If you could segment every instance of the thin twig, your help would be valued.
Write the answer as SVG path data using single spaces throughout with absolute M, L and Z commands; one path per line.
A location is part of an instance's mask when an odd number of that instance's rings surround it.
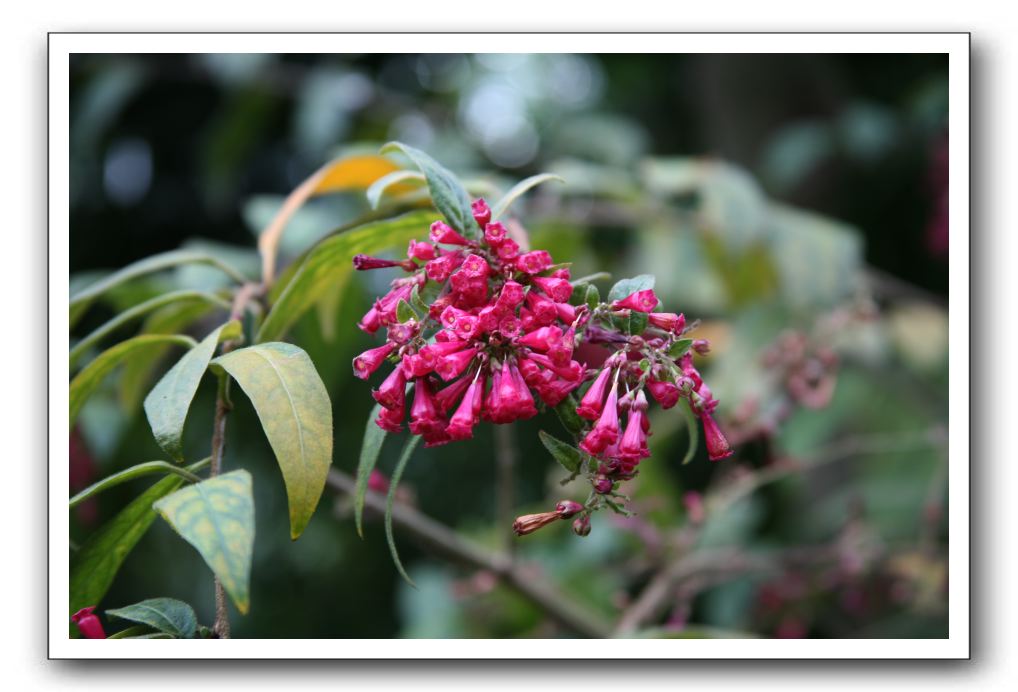
M 226 423 L 230 407 L 228 389 L 229 381 L 226 375 L 222 374 L 217 393 L 211 448 L 210 478 L 216 477 L 222 472 L 225 449 L 225 439 Z M 213 630 L 218 638 L 230 638 L 230 626 L 225 591 L 218 576 L 214 578 L 216 615 Z M 262 293 L 262 286 L 254 283 L 246 283 L 237 290 L 231 308 L 231 320 L 241 320 L 249 302 L 257 298 Z M 224 342 L 221 351 L 224 356 L 242 343 L 242 339 L 238 337 Z
M 509 587 L 533 603 L 560 625 L 577 634 L 588 637 L 601 638 L 609 636 L 610 630 L 607 624 L 562 593 L 545 578 L 533 575 L 533 569 L 512 562 L 508 555 L 491 551 L 463 538 L 453 531 L 405 504 L 397 501 L 393 509 L 393 525 L 415 539 L 425 547 L 450 560 L 473 568 L 489 571 Z M 333 469 L 328 473 L 327 486 L 335 492 L 352 498 L 355 492 L 355 480 L 346 473 Z M 385 510 L 385 497 L 369 490 L 365 496 L 365 507 L 381 515 Z

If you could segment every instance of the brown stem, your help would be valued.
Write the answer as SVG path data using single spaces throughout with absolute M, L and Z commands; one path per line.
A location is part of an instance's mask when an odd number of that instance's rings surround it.
M 565 628 L 585 637 L 600 638 L 609 636 L 610 630 L 606 624 L 561 592 L 544 577 L 533 573 L 533 569 L 513 562 L 507 554 L 494 552 L 463 538 L 450 529 L 405 504 L 397 502 L 392 509 L 393 525 L 433 551 L 454 562 L 491 572 L 506 585 L 536 605 L 552 619 Z M 351 497 L 355 494 L 355 480 L 347 474 L 334 469 L 329 472 L 327 485 L 332 491 Z M 386 502 L 383 495 L 368 490 L 365 497 L 365 507 L 380 515 L 384 513 Z
M 213 426 L 210 472 L 209 478 L 217 477 L 222 471 L 225 448 L 225 434 L 227 417 L 231 407 L 229 402 L 228 389 L 229 381 L 227 376 L 223 375 L 218 388 Z M 218 638 L 230 638 L 230 626 L 225 591 L 219 578 L 215 576 L 214 581 L 216 614 L 213 630 Z M 258 284 L 248 283 L 239 288 L 235 295 L 231 308 L 230 320 L 241 320 L 249 302 L 262 293 L 262 287 Z M 239 338 L 224 342 L 221 351 L 224 355 L 235 349 L 242 342 Z

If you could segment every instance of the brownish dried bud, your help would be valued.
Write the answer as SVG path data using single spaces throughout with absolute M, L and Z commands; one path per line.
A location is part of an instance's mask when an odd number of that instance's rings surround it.
M 529 534 L 561 518 L 560 514 L 556 511 L 525 515 L 517 518 L 513 524 L 513 531 L 517 536 L 521 536 Z

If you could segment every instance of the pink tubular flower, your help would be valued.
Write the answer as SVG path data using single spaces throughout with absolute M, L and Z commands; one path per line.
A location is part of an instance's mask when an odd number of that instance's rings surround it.
M 712 416 L 708 413 L 704 413 L 699 416 L 703 424 L 705 445 L 708 452 L 708 456 L 711 461 L 719 461 L 732 455 L 733 451 L 729 443 Z
M 655 313 L 653 312 L 648 315 L 648 320 L 649 324 L 656 327 L 676 334 L 680 334 L 684 330 L 686 321 L 684 315 L 673 313 Z
M 556 504 L 556 508 L 555 510 L 563 519 L 570 518 L 584 509 L 583 505 L 577 502 L 569 500 L 562 500 Z
M 570 361 L 565 365 L 559 365 L 546 355 L 532 352 L 526 356 L 538 364 L 550 370 L 565 379 L 577 382 L 582 379 L 584 370 L 581 364 L 575 361 Z
M 466 390 L 471 382 L 471 378 L 467 376 L 455 381 L 436 393 L 434 398 L 437 409 L 444 415 L 460 398 Z
M 546 270 L 552 265 L 553 261 L 551 256 L 546 250 L 536 250 L 520 255 L 516 261 L 516 265 L 519 270 L 528 274 L 537 274 Z
M 556 365 L 565 366 L 572 358 L 575 341 L 575 329 L 571 326 L 556 342 L 552 343 L 547 351 L 547 355 Z
M 576 320 L 577 313 L 576 308 L 568 303 L 556 303 L 558 318 L 562 321 L 568 324 L 573 324 Z
M 435 371 L 444 381 L 449 381 L 455 378 L 464 372 L 478 353 L 479 347 L 472 347 L 449 354 L 438 359 L 435 366 Z
M 506 237 L 496 247 L 496 252 L 499 258 L 505 261 L 510 261 L 516 259 L 519 254 L 519 246 L 517 242 L 510 238 Z
M 560 403 L 574 390 L 579 386 L 579 381 L 571 381 L 558 378 L 541 384 L 536 387 L 539 395 L 546 405 L 553 407 Z
M 358 323 L 358 328 L 367 333 L 373 334 L 381 327 L 381 323 L 378 311 L 373 305 Z
M 418 241 L 411 239 L 409 243 L 407 254 L 409 259 L 414 259 L 422 261 L 430 261 L 436 257 L 435 247 L 428 243 Z
M 485 381 L 483 377 L 477 377 L 469 386 L 459 406 L 453 415 L 446 430 L 451 440 L 463 440 L 472 438 L 474 426 L 479 422 L 483 400 Z
M 679 389 L 674 383 L 650 378 L 647 383 L 647 388 L 653 397 L 665 410 L 674 407 L 679 400 L 681 393 Z
M 524 287 L 520 283 L 510 280 L 505 282 L 497 299 L 494 304 L 496 310 L 503 314 L 507 314 L 512 312 L 524 301 L 525 295 Z
M 614 301 L 613 307 L 618 308 L 623 308 L 645 313 L 649 313 L 656 308 L 659 302 L 656 295 L 652 289 L 646 289 L 634 293 L 622 300 Z
M 553 326 L 544 326 L 525 334 L 519 339 L 519 343 L 523 345 L 546 353 L 551 347 L 562 339 L 563 334 L 560 328 Z
M 483 229 L 489 222 L 491 218 L 491 210 L 486 202 L 483 198 L 479 198 L 471 204 L 472 215 L 479 227 Z
M 572 294 L 573 290 L 573 286 L 565 279 L 546 277 L 534 277 L 531 282 L 538 287 L 556 303 L 562 303 L 568 301 Z
M 395 348 L 395 344 L 391 343 L 386 343 L 385 345 L 366 351 L 354 358 L 352 363 L 355 376 L 361 379 L 366 380 L 372 373 L 376 371 Z
M 433 243 L 440 244 L 467 246 L 470 242 L 447 224 L 439 220 L 434 222 L 430 228 L 430 237 Z
M 458 252 L 449 252 L 435 259 L 428 261 L 425 267 L 427 278 L 438 283 L 442 283 L 449 279 L 451 273 L 463 262 L 462 255 Z
M 588 420 L 597 420 L 601 413 L 605 394 L 608 381 L 612 374 L 612 368 L 604 368 L 582 398 L 579 406 L 577 407 L 576 412 L 579 416 Z
M 508 232 L 505 226 L 501 222 L 487 223 L 484 228 L 484 236 L 487 243 L 492 247 L 497 248 L 503 244 L 508 238 Z
M 411 408 L 409 428 L 413 434 L 422 435 L 435 435 L 442 432 L 445 427 L 445 422 L 440 416 L 436 407 L 429 383 L 426 377 L 420 377 L 416 379 L 416 384 L 414 400 Z
M 407 380 L 402 367 L 397 366 L 383 382 L 381 386 L 376 390 L 371 391 L 373 397 L 382 407 L 390 409 L 399 409 L 402 417 L 402 411 L 405 404 L 405 392 Z
M 404 406 L 396 408 L 382 408 L 375 420 L 376 425 L 380 428 L 388 432 L 396 433 L 401 432 L 404 413 Z
M 531 291 L 526 297 L 527 304 L 533 313 L 536 322 L 541 325 L 549 325 L 557 319 L 558 315 L 557 304 L 547 297 Z
M 580 444 L 580 448 L 593 456 L 597 456 L 610 445 L 617 442 L 619 434 L 619 419 L 617 407 L 618 396 L 617 389 L 617 381 L 612 386 L 600 416 L 591 430 Z
M 636 395 L 635 402 L 631 407 L 625 431 L 619 444 L 619 458 L 626 461 L 635 462 L 650 455 L 647 446 L 647 418 L 646 414 L 647 400 L 641 389 Z
M 79 631 L 84 638 L 93 639 L 105 639 L 106 637 L 104 630 L 98 616 L 94 614 L 95 606 L 91 606 L 80 609 L 71 618 L 72 622 L 77 626 Z
M 417 267 L 411 260 L 396 261 L 373 257 L 362 254 L 358 254 L 353 257 L 353 264 L 355 269 L 361 271 L 385 268 L 400 267 L 407 271 L 414 271 Z

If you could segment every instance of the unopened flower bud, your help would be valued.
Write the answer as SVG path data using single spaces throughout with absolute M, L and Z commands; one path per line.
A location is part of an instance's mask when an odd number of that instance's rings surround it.
M 72 622 L 76 625 L 84 638 L 93 639 L 105 639 L 106 636 L 98 616 L 94 614 L 95 606 L 90 606 L 77 611 L 71 618 Z
M 585 515 L 575 519 L 572 525 L 572 529 L 575 534 L 582 537 L 588 536 L 591 530 L 590 515 Z
M 612 491 L 613 481 L 605 475 L 601 474 L 595 477 L 592 483 L 594 490 L 599 494 L 606 494 Z
M 693 341 L 691 347 L 694 351 L 700 355 L 707 355 L 710 351 L 710 342 L 705 339 L 698 339 Z
M 491 210 L 486 202 L 483 198 L 479 198 L 471 204 L 472 213 L 475 220 L 479 227 L 483 229 L 489 222 L 491 218 Z
M 529 534 L 561 518 L 557 511 L 547 512 L 520 516 L 513 522 L 513 531 L 517 536 L 521 536 Z
M 556 511 L 561 518 L 569 518 L 581 511 L 584 508 L 583 505 L 577 502 L 569 500 L 564 500 L 557 503 L 556 507 Z

